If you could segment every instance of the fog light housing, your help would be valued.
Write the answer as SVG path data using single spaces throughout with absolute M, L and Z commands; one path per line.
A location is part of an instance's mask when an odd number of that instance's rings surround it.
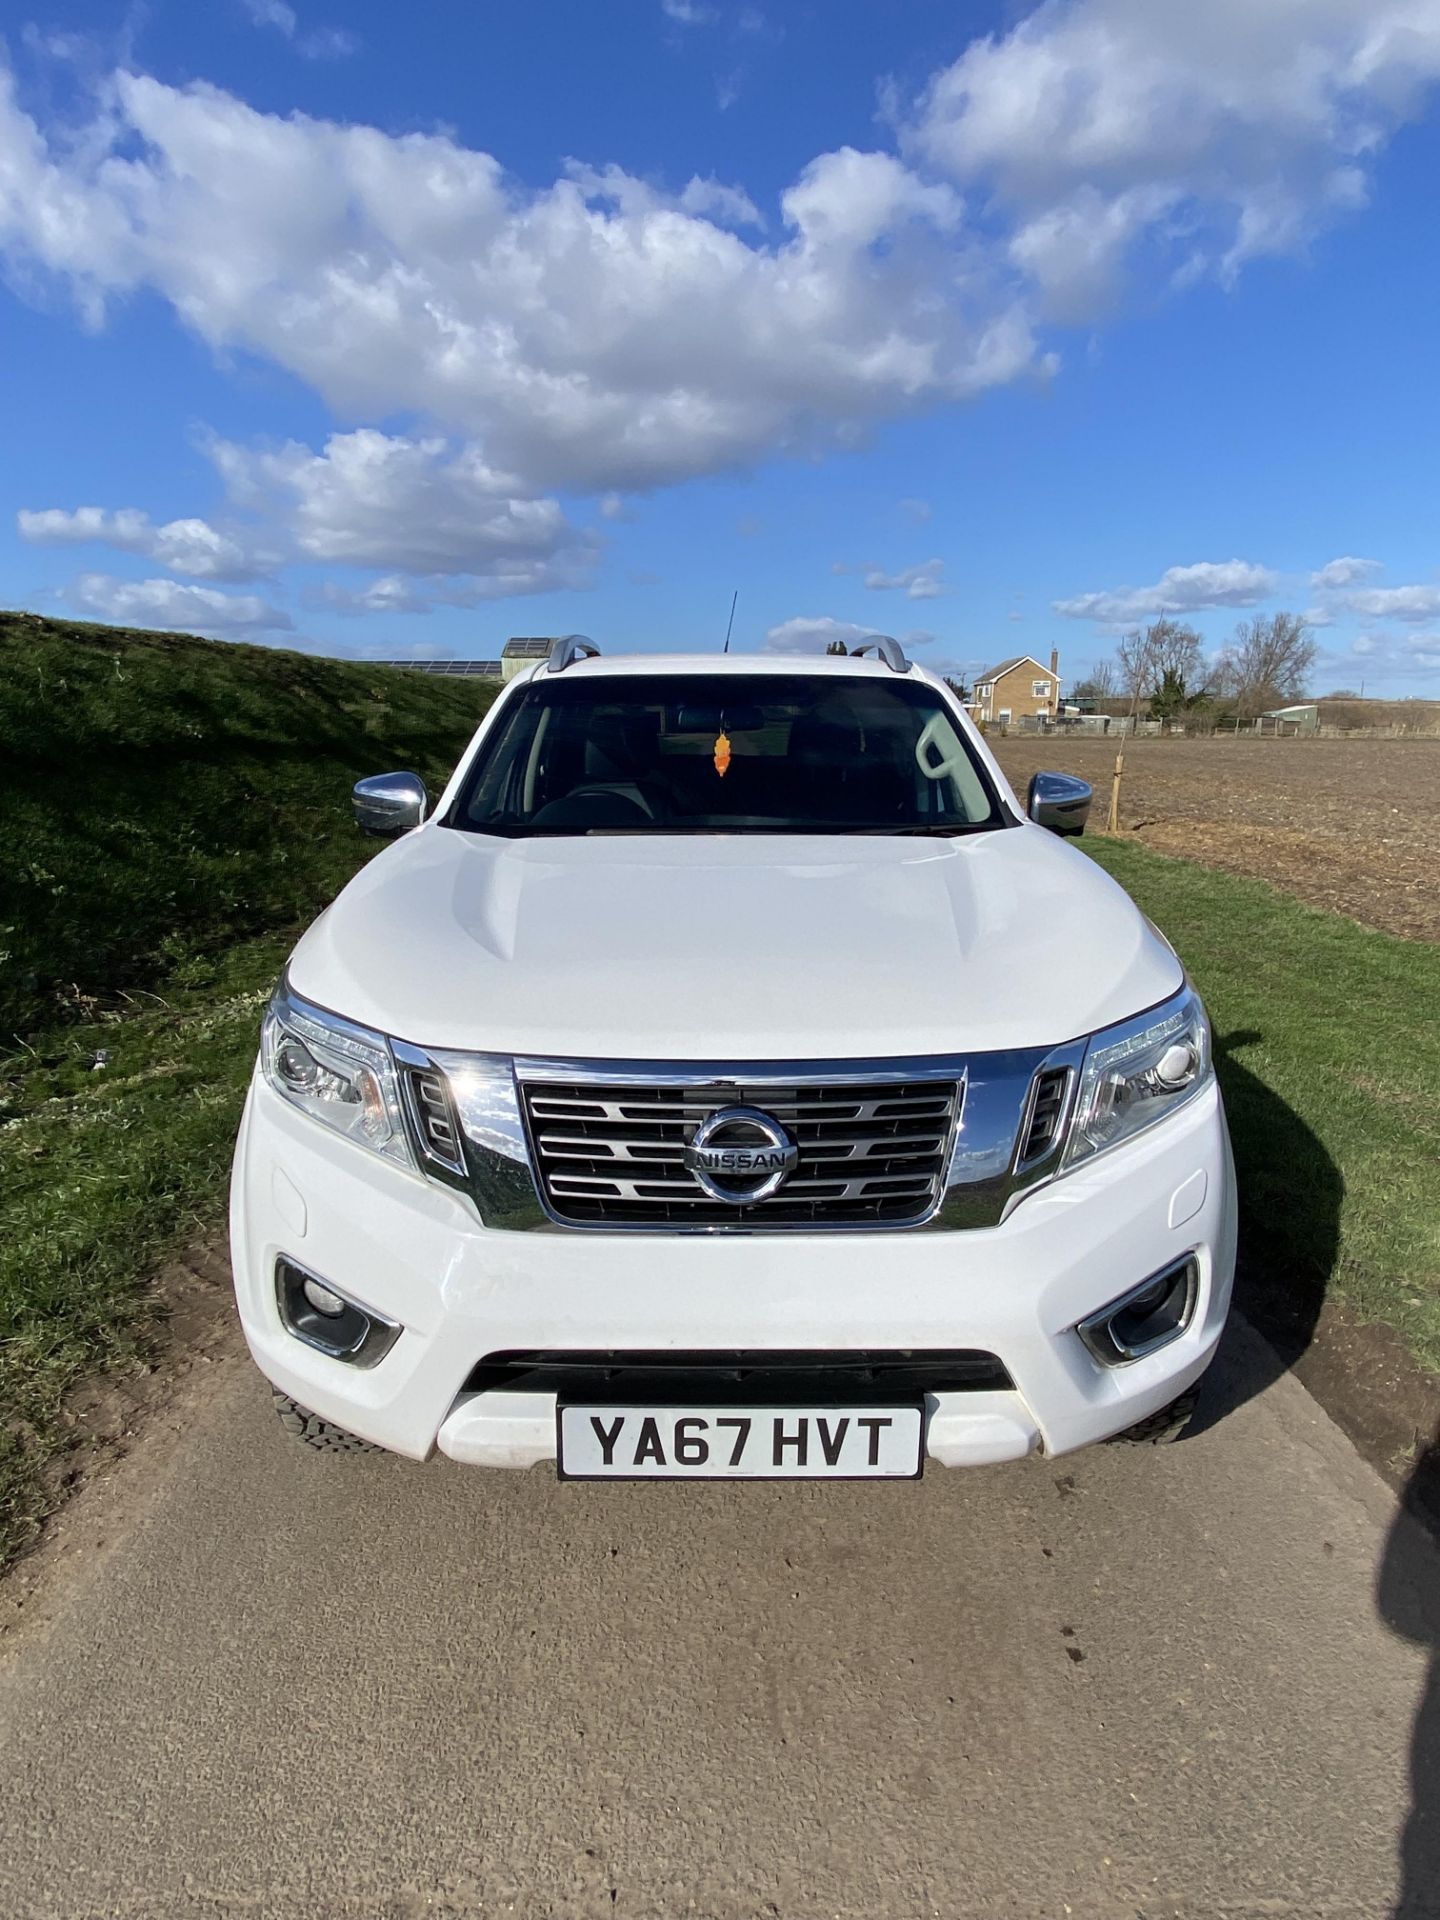
M 358 1367 L 372 1367 L 388 1353 L 402 1330 L 399 1323 L 351 1299 L 330 1283 L 310 1273 L 283 1255 L 276 1260 L 275 1277 L 277 1304 L 283 1324 L 295 1338 L 333 1358 Z
M 1117 1367 L 1141 1359 L 1182 1336 L 1194 1316 L 1199 1290 L 1199 1265 L 1193 1252 L 1152 1276 L 1079 1323 L 1076 1330 L 1094 1358 L 1104 1367 Z
M 317 1280 L 307 1277 L 302 1283 L 301 1291 L 305 1299 L 315 1310 L 328 1318 L 338 1317 L 345 1312 L 346 1303 L 342 1297 Z

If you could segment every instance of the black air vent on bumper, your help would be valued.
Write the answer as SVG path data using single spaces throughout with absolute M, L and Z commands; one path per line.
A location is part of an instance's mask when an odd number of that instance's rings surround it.
M 525 1350 L 490 1353 L 472 1370 L 463 1390 L 470 1392 L 497 1390 L 554 1393 L 572 1398 L 626 1400 L 641 1404 L 702 1404 L 720 1402 L 796 1404 L 877 1402 L 931 1393 L 1012 1389 L 1012 1380 L 996 1356 L 983 1350 L 708 1350 L 696 1351 Z

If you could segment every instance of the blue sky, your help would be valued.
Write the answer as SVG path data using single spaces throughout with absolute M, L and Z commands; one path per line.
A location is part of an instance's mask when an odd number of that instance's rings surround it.
M 1440 174 L 1440 0 L 1072 0 L 1043 7 L 709 0 L 435 0 L 407 9 L 342 0 L 152 0 L 143 9 L 74 2 L 13 20 L 0 49 L 0 604 L 355 654 L 493 655 L 507 634 L 586 631 L 610 649 L 717 645 L 737 586 L 736 645 L 777 648 L 875 629 L 910 636 L 928 661 L 963 668 L 1058 647 L 1067 679 L 1112 648 L 1115 632 L 1164 610 L 1190 617 L 1214 647 L 1249 613 L 1287 606 L 1316 620 L 1316 688 L 1440 696 L 1439 254 L 1433 183 Z

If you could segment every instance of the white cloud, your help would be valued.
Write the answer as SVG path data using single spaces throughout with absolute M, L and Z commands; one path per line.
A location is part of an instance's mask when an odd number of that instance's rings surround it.
M 163 579 L 128 581 L 97 572 L 80 575 L 66 590 L 66 596 L 78 611 L 118 625 L 185 630 L 207 635 L 229 635 L 248 632 L 289 632 L 294 626 L 289 614 L 254 595 L 230 595 L 215 589 Z
M 341 28 L 327 27 L 298 32 L 299 20 L 295 9 L 285 0 L 244 0 L 246 10 L 255 26 L 274 29 L 291 42 L 304 58 L 321 60 L 347 57 L 357 50 L 359 43 L 354 35 Z
M 762 644 L 764 651 L 783 653 L 824 653 L 832 642 L 841 641 L 848 648 L 873 638 L 878 630 L 826 616 L 814 617 L 796 616 L 768 629 Z
M 705 24 L 715 19 L 715 9 L 696 0 L 661 0 L 661 7 L 665 16 L 674 23 L 686 26 Z
M 1008 31 L 977 38 L 910 103 L 894 106 L 901 152 L 847 148 L 814 156 L 782 194 L 768 232 L 743 188 L 700 178 L 674 192 L 610 166 L 571 166 L 553 183 L 529 187 L 447 133 L 407 133 L 258 111 L 224 90 L 120 71 L 96 87 L 90 120 L 22 111 L 9 72 L 0 66 L 0 259 L 44 296 L 51 275 L 95 326 L 125 296 L 156 294 L 217 354 L 252 353 L 307 383 L 342 421 L 421 419 L 514 476 L 513 497 L 650 488 L 787 454 L 856 446 L 877 422 L 954 403 L 1056 365 L 1036 339 L 1037 315 L 1077 317 L 1110 298 L 1136 263 L 1150 285 L 1236 270 L 1249 256 L 1294 248 L 1365 196 L 1367 171 L 1395 128 L 1419 112 L 1440 71 L 1440 0 L 1215 0 L 1190 8 L 1148 0 L 1047 0 Z M 286 0 L 253 0 L 252 17 L 299 49 L 325 50 Z M 692 26 L 712 10 L 703 0 L 663 0 L 671 19 Z
M 763 651 L 786 653 L 823 653 L 833 641 L 841 641 L 849 648 L 875 638 L 881 630 L 827 616 L 796 616 L 768 629 L 762 644 Z M 932 644 L 937 636 L 927 631 L 916 629 L 899 636 L 907 648 Z
M 347 58 L 357 52 L 361 44 L 358 37 L 345 29 L 327 26 L 315 29 L 301 35 L 297 43 L 298 49 L 305 58 L 316 60 L 327 60 Z
M 1296 250 L 1331 219 L 1365 201 L 1368 166 L 1395 127 L 1418 114 L 1440 71 L 1440 10 L 1433 0 L 1207 0 L 1205 5 L 1157 4 L 1157 0 L 1047 0 L 1007 32 L 975 38 L 954 63 L 933 77 L 913 106 L 891 102 L 907 155 L 984 196 L 1008 238 L 1012 258 L 1040 287 L 1052 311 L 1070 318 L 1111 298 L 1143 247 L 1151 270 L 1166 264 L 1184 280 L 1214 270 L 1227 277 L 1251 256 Z
M 362 430 L 331 436 L 319 453 L 298 442 L 255 448 L 213 438 L 207 448 L 223 479 L 232 512 L 223 528 L 194 517 L 156 526 L 138 509 L 21 510 L 17 520 L 22 537 L 37 544 L 70 545 L 97 542 L 144 557 L 179 573 L 224 581 L 263 578 L 296 561 L 385 571 L 385 579 L 323 590 L 328 603 L 347 611 L 398 610 L 402 596 L 419 612 L 438 604 L 469 605 L 500 597 L 588 585 L 600 549 L 597 536 L 570 523 L 556 500 L 518 495 L 514 478 L 490 467 L 476 446 Z M 438 584 L 416 587 L 415 577 Z
M 594 539 L 568 522 L 557 500 L 521 496 L 515 478 L 491 467 L 475 444 L 454 445 L 440 436 L 417 438 L 364 429 L 330 436 L 320 453 L 297 441 L 269 449 L 249 448 L 218 439 L 209 448 L 233 501 L 284 525 L 295 557 L 305 560 L 390 569 L 421 575 L 533 573 L 538 585 L 575 584 L 594 559 Z
M 1393 588 L 1364 590 L 1346 595 L 1341 603 L 1347 610 L 1367 617 L 1398 620 L 1404 622 L 1421 622 L 1440 618 L 1440 586 L 1410 585 Z
M 316 609 L 348 615 L 388 614 L 426 615 L 440 608 L 469 608 L 497 600 L 545 590 L 557 584 L 520 563 L 506 568 L 496 568 L 482 576 L 473 575 L 423 578 L 396 573 L 383 576 L 355 588 L 331 580 L 304 592 L 305 604 Z
M 927 523 L 932 519 L 933 510 L 930 502 L 922 498 L 903 498 L 898 504 L 898 510 L 909 520 L 918 525 Z
M 1309 577 L 1311 585 L 1322 590 L 1334 590 L 1351 586 L 1383 570 L 1381 562 L 1354 556 L 1342 556 L 1328 562 Z
M 751 198 L 740 188 L 722 183 L 711 176 L 703 178 L 697 175 L 692 177 L 680 194 L 677 203 L 683 213 L 702 218 L 711 218 L 723 226 L 764 228 L 764 221 Z
M 964 208 L 958 196 L 944 183 L 928 184 L 893 156 L 882 152 L 864 152 L 847 146 L 811 161 L 781 199 L 787 221 L 800 232 L 813 250 L 846 254 L 865 250 L 916 219 L 944 233 L 957 228 Z
M 96 323 L 112 298 L 153 289 L 216 351 L 249 350 L 308 382 L 338 415 L 354 420 L 415 414 L 484 447 L 529 492 L 648 488 L 770 456 L 853 444 L 874 421 L 972 396 L 1042 366 L 1020 292 L 963 224 L 961 202 L 945 182 L 925 181 L 891 154 L 847 149 L 815 158 L 782 197 L 780 237 L 747 242 L 732 227 L 754 212 L 738 190 L 694 183 L 677 197 L 615 169 L 576 169 L 538 192 L 507 179 L 497 161 L 442 134 L 403 134 L 259 112 L 213 86 L 174 87 L 140 74 L 118 73 L 88 130 L 44 129 L 19 108 L 8 76 L 0 72 L 0 248 L 13 266 L 58 275 Z
M 1154 585 L 1093 592 L 1052 603 L 1056 613 L 1111 625 L 1216 607 L 1251 607 L 1269 597 L 1278 587 L 1278 576 L 1268 568 L 1236 559 L 1222 563 L 1200 563 L 1169 568 Z
M 295 10 L 283 0 L 244 0 L 246 10 L 255 25 L 274 28 L 288 38 L 294 35 L 298 22 Z
M 1365 661 L 1367 676 L 1374 685 L 1374 675 L 1399 678 L 1432 677 L 1440 668 L 1440 632 L 1397 634 L 1393 632 L 1362 633 L 1352 643 L 1351 652 Z M 1331 655 L 1331 660 L 1338 665 L 1340 656 Z
M 97 543 L 142 556 L 170 570 L 195 577 L 227 581 L 250 580 L 267 571 L 266 561 L 238 539 L 220 531 L 202 518 L 182 518 L 156 526 L 143 511 L 127 507 L 111 512 L 95 506 L 73 509 L 19 510 L 17 526 L 22 538 L 37 545 L 70 546 Z
M 902 591 L 911 600 L 936 598 L 949 590 L 943 579 L 944 560 L 935 558 L 889 575 L 877 566 L 865 570 L 863 584 L 867 589 L 881 591 L 891 590 Z

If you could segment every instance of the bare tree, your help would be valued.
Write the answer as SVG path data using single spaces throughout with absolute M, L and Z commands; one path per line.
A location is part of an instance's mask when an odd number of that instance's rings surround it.
M 1239 721 L 1253 720 L 1261 711 L 1302 700 L 1317 650 L 1302 616 L 1284 612 L 1240 621 L 1220 661 L 1220 686 L 1234 704 Z
M 1189 698 L 1194 699 L 1205 691 L 1209 677 L 1200 634 L 1191 626 L 1163 617 L 1151 624 L 1146 633 L 1151 665 L 1151 688 L 1157 688 L 1169 679 L 1179 683 Z
M 1136 706 L 1147 691 L 1153 674 L 1149 635 L 1150 629 L 1135 629 L 1121 637 L 1117 645 L 1115 665 L 1120 692 Z
M 1073 695 L 1101 701 L 1116 698 L 1117 680 L 1115 664 L 1111 659 L 1101 659 L 1093 665 L 1088 676 L 1077 682 L 1072 690 Z
M 1131 702 L 1132 720 L 1138 712 L 1142 699 L 1149 702 L 1154 714 L 1163 702 L 1166 723 L 1178 713 L 1194 706 L 1209 697 L 1212 676 L 1206 663 L 1201 636 L 1194 628 L 1163 615 L 1142 630 L 1136 629 L 1122 637 L 1117 648 L 1118 673 L 1122 689 Z
M 1143 629 L 1134 630 L 1122 637 L 1117 649 L 1119 676 L 1125 692 L 1147 694 L 1170 674 L 1179 677 L 1191 691 L 1199 691 L 1207 684 L 1208 676 L 1201 636 L 1193 627 L 1163 615 Z

